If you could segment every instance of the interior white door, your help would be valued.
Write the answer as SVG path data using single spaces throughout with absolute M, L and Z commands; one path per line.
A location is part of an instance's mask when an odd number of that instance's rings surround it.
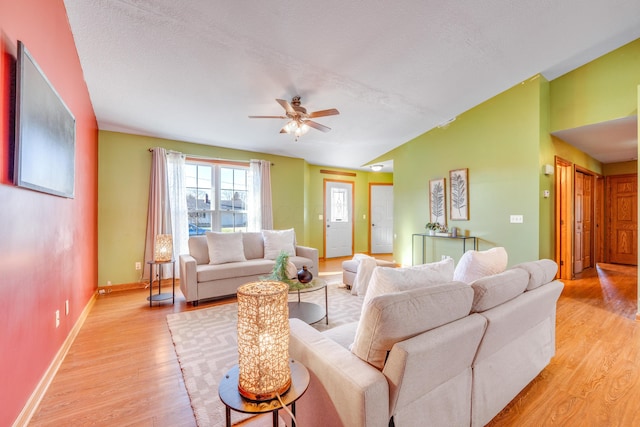
M 371 241 L 371 247 L 370 249 L 372 254 L 393 253 L 393 185 L 371 185 L 370 197 Z
M 348 256 L 353 255 L 353 183 L 341 181 L 333 181 L 325 180 L 325 258 L 330 258 Z

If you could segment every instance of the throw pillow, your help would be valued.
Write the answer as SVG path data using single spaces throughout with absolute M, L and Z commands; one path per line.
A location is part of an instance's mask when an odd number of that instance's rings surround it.
M 463 282 L 468 284 L 483 277 L 504 272 L 507 266 L 508 258 L 506 251 L 503 247 L 496 247 L 485 251 L 476 251 L 474 250 L 468 251 L 463 255 L 455 268 L 453 280 Z
M 286 253 L 290 256 L 295 256 L 295 234 L 294 229 L 289 229 L 285 230 L 264 230 L 262 231 L 264 242 L 264 258 L 275 260 L 282 251 Z
M 401 268 L 379 267 L 375 268 L 371 277 L 367 291 L 364 295 L 363 307 L 373 298 L 383 294 L 408 290 L 413 288 L 424 287 L 448 283 L 453 280 L 454 266 L 454 261 L 451 257 L 438 262 L 408 267 Z
M 209 264 L 220 264 L 232 262 L 239 262 L 246 261 L 241 233 L 210 232 L 206 232 L 207 241 L 209 252 Z

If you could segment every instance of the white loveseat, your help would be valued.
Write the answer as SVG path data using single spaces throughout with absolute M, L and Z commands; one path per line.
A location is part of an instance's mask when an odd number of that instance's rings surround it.
M 554 279 L 558 266 L 551 260 L 541 260 L 519 265 L 503 272 L 478 279 L 471 283 L 451 282 L 419 287 L 378 295 L 364 302 L 360 321 L 321 332 L 296 319 L 291 319 L 290 356 L 304 364 L 310 371 L 311 381 L 308 391 L 297 403 L 297 419 L 304 426 L 393 426 L 400 427 L 427 426 L 484 426 L 547 366 L 555 351 L 555 325 L 556 303 L 564 284 Z
M 212 233 L 189 237 L 189 254 L 180 255 L 180 288 L 187 301 L 197 305 L 200 300 L 217 298 L 236 294 L 238 287 L 246 283 L 257 280 L 271 273 L 277 256 L 282 248 L 280 248 L 282 233 L 290 237 L 289 250 L 291 254 L 289 260 L 300 270 L 304 264 L 316 278 L 318 274 L 318 249 L 296 245 L 293 230 L 265 231 L 263 232 L 221 233 Z M 278 236 L 273 245 L 269 245 L 273 236 Z M 265 238 L 267 246 L 265 253 Z

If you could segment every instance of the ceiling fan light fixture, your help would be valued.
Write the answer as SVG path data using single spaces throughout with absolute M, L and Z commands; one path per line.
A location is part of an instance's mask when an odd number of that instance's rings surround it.
M 287 124 L 284 129 L 286 132 L 287 133 L 292 133 L 296 131 L 298 127 L 298 126 L 295 120 L 293 120 L 288 123 Z
M 303 123 L 302 124 L 298 123 L 297 126 L 297 128 L 295 130 L 295 134 L 296 136 L 300 136 L 306 134 L 309 130 L 309 126 Z
M 381 171 L 383 169 L 383 165 L 379 164 L 373 164 L 375 165 L 371 165 L 370 167 L 372 171 L 377 172 Z

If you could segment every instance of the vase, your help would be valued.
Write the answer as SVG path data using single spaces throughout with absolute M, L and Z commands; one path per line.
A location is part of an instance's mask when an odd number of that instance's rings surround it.
M 308 283 L 312 281 L 313 277 L 312 273 L 307 269 L 307 266 L 303 266 L 301 270 L 299 270 L 297 275 L 299 283 Z
M 436 233 L 436 231 L 434 230 L 429 230 L 428 234 L 431 236 L 434 236 Z

